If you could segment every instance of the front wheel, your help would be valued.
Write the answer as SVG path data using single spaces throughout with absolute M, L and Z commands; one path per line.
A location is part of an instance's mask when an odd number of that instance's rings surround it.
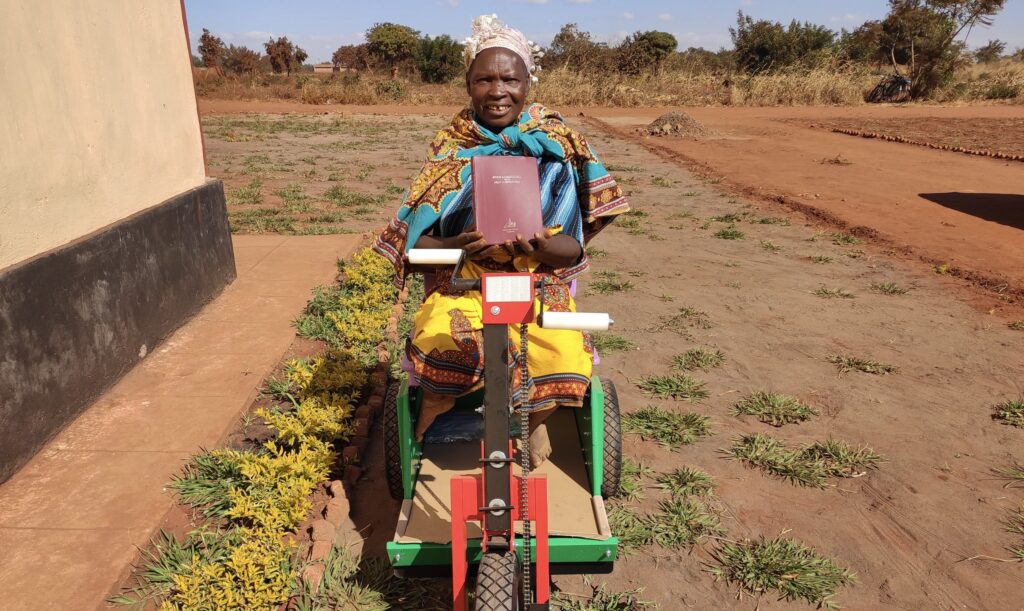
M 475 589 L 475 611 L 516 611 L 520 608 L 519 601 L 516 554 L 512 552 L 499 553 L 495 552 L 488 552 L 483 554 L 479 567 Z

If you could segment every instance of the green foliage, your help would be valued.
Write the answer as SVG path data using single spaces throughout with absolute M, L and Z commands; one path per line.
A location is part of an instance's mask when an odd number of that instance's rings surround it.
M 793 450 L 787 449 L 782 443 L 767 435 L 756 433 L 737 437 L 732 447 L 721 451 L 731 457 L 800 485 L 824 488 L 829 477 L 858 477 L 881 461 L 881 457 L 866 445 L 855 448 L 843 441 L 829 439 L 823 442 L 818 442 Z
M 1006 43 L 1000 40 L 995 39 L 982 46 L 975 50 L 974 55 L 975 60 L 980 63 L 992 63 L 1000 59 L 1006 48 Z
M 822 286 L 812 292 L 815 295 L 826 299 L 837 298 L 849 299 L 854 298 L 853 294 L 841 288 L 829 288 Z
M 622 460 L 621 466 L 618 498 L 628 502 L 636 502 L 642 500 L 645 496 L 644 492 L 643 479 L 650 476 L 653 472 L 650 468 L 625 456 Z
M 710 434 L 710 417 L 690 412 L 681 413 L 667 411 L 657 406 L 648 406 L 636 412 L 623 416 L 622 427 L 624 432 L 640 435 L 644 439 L 652 439 L 673 451 L 683 445 L 688 445 Z
M 713 478 L 708 474 L 702 471 L 688 467 L 680 467 L 668 473 L 659 474 L 657 478 L 660 488 L 668 492 L 673 499 L 691 496 L 706 496 L 712 493 L 714 486 Z
M 716 238 L 728 240 L 738 240 L 745 239 L 745 234 L 740 230 L 735 227 L 735 225 L 729 225 L 729 226 L 718 231 L 714 235 Z
M 821 555 L 797 540 L 779 538 L 756 541 L 725 542 L 712 553 L 719 565 L 710 569 L 713 575 L 739 585 L 746 592 L 755 595 L 775 591 L 785 600 L 802 600 L 820 607 L 837 608 L 838 604 L 833 599 L 838 587 L 856 582 L 856 576 L 848 570 L 840 567 L 834 560 Z
M 637 75 L 647 71 L 655 71 L 660 70 L 664 62 L 669 55 L 676 51 L 678 44 L 677 39 L 670 33 L 658 31 L 647 31 L 643 32 L 636 32 L 626 38 L 617 49 L 617 58 L 619 70 L 626 74 Z
M 816 410 L 801 403 L 795 397 L 773 393 L 758 391 L 743 399 L 733 406 L 731 411 L 732 415 L 754 415 L 762 422 L 778 427 L 787 424 L 803 422 L 820 413 Z
M 446 35 L 436 37 L 424 36 L 419 42 L 416 57 L 417 69 L 418 67 L 422 81 L 433 83 L 446 83 L 463 74 L 463 45 Z
M 233 489 L 247 485 L 247 481 L 242 474 L 240 461 L 236 455 L 228 453 L 204 451 L 191 459 L 180 476 L 173 476 L 169 487 L 177 492 L 182 501 L 201 510 L 206 517 L 223 519 L 229 515 L 232 505 L 230 493 Z
M 238 75 L 242 75 L 246 74 L 251 75 L 259 71 L 261 60 L 260 54 L 244 46 L 229 45 L 223 54 L 223 58 L 222 63 L 225 70 L 229 73 Z
M 712 350 L 714 351 L 700 347 L 691 349 L 684 353 L 673 357 L 672 368 L 689 371 L 700 369 L 705 371 L 722 366 L 725 361 L 725 354 L 719 349 Z
M 552 596 L 553 609 L 561 611 L 641 611 L 645 609 L 658 609 L 658 604 L 640 599 L 643 588 L 621 592 L 609 592 L 604 584 L 594 585 L 590 583 L 589 578 L 585 577 L 584 582 L 593 590 L 590 596 L 571 595 L 564 592 L 555 592 Z
M 606 44 L 594 42 L 589 32 L 581 31 L 576 23 L 570 23 L 562 26 L 558 33 L 553 37 L 551 45 L 545 57 L 544 65 L 546 69 L 563 68 L 574 71 L 607 71 L 615 68 L 614 53 Z
M 999 404 L 994 407 L 993 419 L 1012 426 L 1020 428 L 1024 428 L 1024 399 L 1016 399 L 1014 400 L 1008 400 Z
M 389 67 L 393 68 L 402 63 L 413 59 L 419 46 L 419 32 L 407 26 L 385 22 L 375 24 L 365 32 L 367 48 L 370 55 Z
M 590 292 L 598 294 L 605 294 L 631 291 L 634 287 L 631 281 L 621 279 L 618 273 L 611 271 L 603 271 L 598 274 L 602 278 L 593 282 L 589 288 Z
M 285 73 L 290 74 L 301 69 L 302 64 L 308 56 L 305 51 L 290 41 L 285 37 L 280 37 L 275 40 L 272 36 L 264 45 L 265 50 L 270 62 L 271 68 L 276 73 Z
M 612 352 L 633 350 L 637 348 L 633 342 L 624 337 L 608 332 L 592 332 L 591 337 L 592 344 L 599 354 L 607 354 Z
M 682 308 L 675 314 L 660 318 L 658 329 L 662 329 L 685 335 L 688 328 L 695 327 L 705 329 L 709 329 L 713 326 L 707 313 L 691 306 L 687 306 Z
M 704 387 L 704 383 L 684 374 L 676 374 L 667 376 L 645 376 L 640 378 L 636 385 L 646 394 L 660 398 L 670 398 L 679 400 L 696 401 L 707 397 L 709 393 Z
M 858 371 L 869 374 L 882 375 L 894 373 L 898 371 L 898 367 L 876 361 L 847 355 L 833 355 L 827 358 L 829 362 L 837 366 L 837 367 L 842 374 L 850 371 Z
M 224 43 L 222 39 L 210 33 L 209 29 L 203 28 L 202 33 L 199 39 L 198 49 L 203 65 L 220 73 L 221 71 L 220 63 L 224 53 L 225 49 Z
M 888 295 L 903 295 L 910 291 L 909 289 L 902 287 L 895 283 L 891 282 L 886 282 L 882 283 L 873 283 L 870 285 L 870 289 L 877 292 Z
M 736 28 L 729 28 L 735 50 L 736 68 L 749 74 L 755 74 L 776 71 L 796 65 L 805 66 L 813 66 L 826 56 L 834 42 L 835 34 L 826 27 L 805 22 L 801 24 L 794 19 L 786 28 L 780 23 L 763 20 L 756 20 L 739 10 Z

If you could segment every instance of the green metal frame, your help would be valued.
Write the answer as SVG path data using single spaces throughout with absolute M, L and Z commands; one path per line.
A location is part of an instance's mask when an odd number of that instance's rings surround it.
M 549 538 L 549 562 L 554 563 L 613 563 L 618 556 L 618 540 L 615 536 L 605 540 L 597 540 L 569 537 L 554 537 Z M 401 543 L 390 541 L 385 545 L 391 563 L 394 568 L 451 565 L 451 544 L 427 543 Z M 481 539 L 469 539 L 467 549 L 467 560 L 471 563 L 479 563 L 481 554 Z M 531 551 L 535 551 L 535 540 L 531 540 Z
M 591 495 L 600 496 L 603 480 L 604 434 L 603 428 L 604 420 L 604 396 L 603 389 L 599 376 L 593 375 L 584 408 L 575 410 L 577 426 L 582 450 L 591 485 Z
M 603 480 L 604 431 L 604 393 L 598 376 L 593 376 L 588 397 L 583 408 L 574 410 L 582 449 L 593 496 L 599 496 Z M 401 386 L 397 401 L 400 449 L 404 497 L 412 500 L 418 475 L 422 453 L 422 443 L 415 440 L 414 431 L 419 412 L 420 388 L 410 388 L 406 379 Z M 615 536 L 605 540 L 552 536 L 549 540 L 549 560 L 552 564 L 575 563 L 614 563 L 618 554 L 618 540 Z M 451 565 L 451 544 L 427 543 L 401 543 L 390 540 L 386 547 L 393 568 Z M 458 399 L 455 409 L 474 409 L 482 403 L 482 390 Z M 478 563 L 481 555 L 481 539 L 469 539 L 467 556 L 469 563 Z

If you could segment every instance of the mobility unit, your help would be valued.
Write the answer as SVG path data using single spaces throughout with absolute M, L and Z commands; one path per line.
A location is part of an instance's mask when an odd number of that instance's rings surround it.
M 395 536 L 386 546 L 390 561 L 398 575 L 413 577 L 451 573 L 454 610 L 468 609 L 467 586 L 471 570 L 476 567 L 475 610 L 549 609 L 551 573 L 610 573 L 618 551 L 618 540 L 611 534 L 603 501 L 618 491 L 621 462 L 620 419 L 615 385 L 594 375 L 582 408 L 559 408 L 546 420 L 553 453 L 543 465 L 531 471 L 528 452 L 528 414 L 511 408 L 510 333 L 530 322 L 552 329 L 605 330 L 612 323 L 607 314 L 544 312 L 543 281 L 528 273 L 485 274 L 479 279 L 459 279 L 463 250 L 413 249 L 407 254 L 411 265 L 455 265 L 451 286 L 455 292 L 480 291 L 483 305 L 484 388 L 457 400 L 455 408 L 437 418 L 420 442 L 414 436 L 421 398 L 415 377 L 388 385 L 384 409 L 384 450 L 389 491 L 402 505 Z M 528 342 L 523 341 L 523 353 L 528 360 Z M 541 296 L 540 308 L 534 307 L 537 294 Z

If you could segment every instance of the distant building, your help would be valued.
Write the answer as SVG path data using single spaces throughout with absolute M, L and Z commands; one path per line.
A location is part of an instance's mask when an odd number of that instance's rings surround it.
M 339 71 L 339 67 L 331 63 L 321 63 L 313 65 L 313 72 L 318 74 L 323 73 L 333 73 Z

